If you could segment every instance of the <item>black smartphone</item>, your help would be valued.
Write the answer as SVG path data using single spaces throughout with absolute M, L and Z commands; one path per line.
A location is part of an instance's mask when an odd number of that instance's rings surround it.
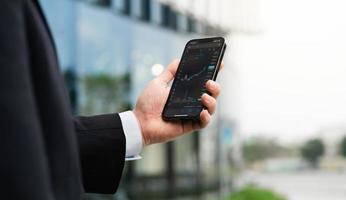
M 225 39 L 221 37 L 194 39 L 189 41 L 186 45 L 181 59 L 165 106 L 163 112 L 162 116 L 164 120 L 199 120 L 200 113 L 204 107 L 201 101 L 202 94 L 207 92 L 205 85 L 208 80 L 216 80 L 216 79 L 224 53 L 226 48 Z

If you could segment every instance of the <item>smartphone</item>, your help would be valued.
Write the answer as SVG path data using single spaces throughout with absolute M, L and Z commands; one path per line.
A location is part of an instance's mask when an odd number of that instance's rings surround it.
M 162 114 L 163 120 L 194 120 L 198 121 L 200 118 L 200 114 L 204 107 L 201 101 L 202 94 L 207 92 L 205 85 L 208 80 L 216 80 L 216 79 L 224 53 L 226 49 L 225 39 L 221 37 L 194 39 L 189 41 L 186 45 L 174 79 L 171 88 L 169 95 Z

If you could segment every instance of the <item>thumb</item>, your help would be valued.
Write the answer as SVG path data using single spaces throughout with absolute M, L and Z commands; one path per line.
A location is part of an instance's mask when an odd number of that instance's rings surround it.
M 175 59 L 174 61 L 170 63 L 167 67 L 157 78 L 158 78 L 164 82 L 168 84 L 174 77 L 176 73 L 177 69 L 179 65 L 180 60 L 179 59 Z

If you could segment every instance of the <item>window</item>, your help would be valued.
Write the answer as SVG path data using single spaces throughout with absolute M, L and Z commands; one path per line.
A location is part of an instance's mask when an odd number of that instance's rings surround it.
M 123 0 L 124 4 L 123 13 L 126 15 L 130 15 L 131 13 L 131 0 Z
M 111 0 L 87 0 L 87 2 L 100 6 L 105 7 L 110 7 L 111 5 Z
M 188 16 L 187 23 L 187 31 L 190 33 L 195 33 L 197 32 L 196 25 L 196 20 L 190 16 L 189 18 Z
M 145 21 L 150 21 L 151 19 L 151 0 L 142 0 L 141 5 L 141 19 Z
M 169 5 L 162 5 L 162 10 L 161 8 L 162 15 L 161 13 L 162 21 L 161 19 L 162 26 L 175 30 L 177 30 L 177 17 L 178 15 L 176 11 L 173 11 Z
M 171 8 L 167 5 L 161 5 L 162 7 L 161 12 L 163 13 L 161 14 L 162 20 L 161 19 L 162 26 L 167 27 L 169 26 L 170 16 Z
M 131 0 L 113 0 L 114 7 L 118 12 L 119 10 L 122 14 L 126 15 L 130 15 L 131 11 Z
M 174 29 L 172 30 L 177 30 L 177 26 L 178 28 L 177 23 L 178 13 L 174 11 L 171 10 L 170 17 L 169 28 Z

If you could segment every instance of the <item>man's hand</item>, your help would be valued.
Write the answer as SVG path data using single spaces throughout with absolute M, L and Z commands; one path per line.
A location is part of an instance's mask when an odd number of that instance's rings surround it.
M 206 84 L 206 88 L 211 95 L 205 94 L 202 95 L 202 102 L 206 108 L 200 114 L 200 122 L 194 122 L 190 121 L 184 122 L 178 121 L 174 122 L 170 122 L 162 120 L 162 112 L 169 94 L 170 88 L 168 85 L 175 75 L 180 60 L 176 60 L 170 64 L 164 72 L 150 82 L 141 94 L 135 106 L 134 113 L 138 120 L 141 128 L 142 136 L 144 145 L 166 142 L 184 134 L 203 128 L 209 123 L 211 116 L 216 111 L 216 99 L 220 92 L 220 85 L 210 79 Z

